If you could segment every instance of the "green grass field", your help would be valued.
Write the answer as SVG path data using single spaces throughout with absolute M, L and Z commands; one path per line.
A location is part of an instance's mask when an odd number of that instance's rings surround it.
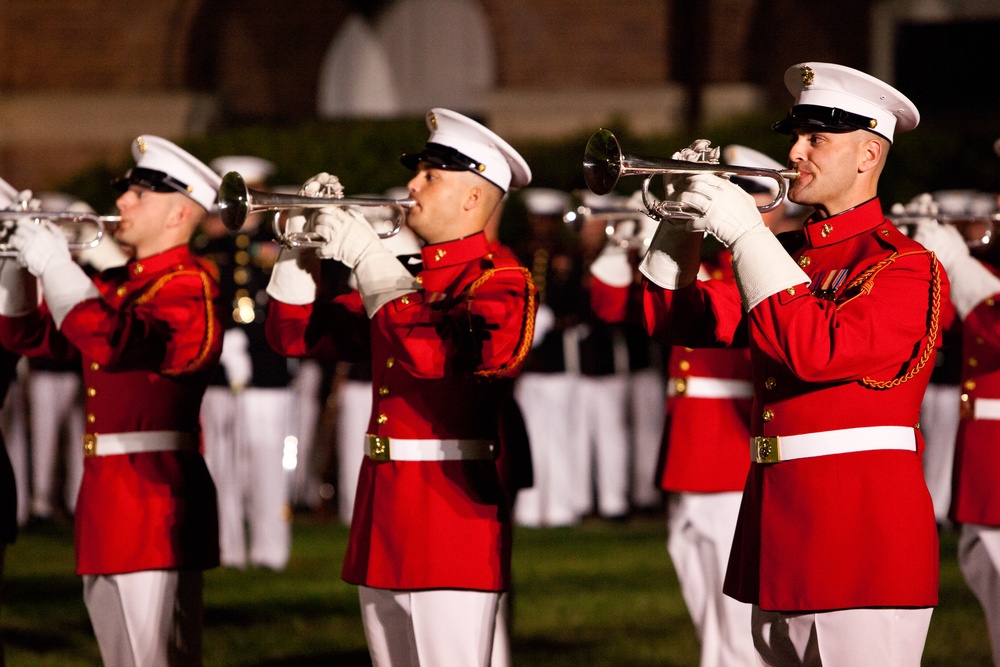
M 619 524 L 591 522 L 572 528 L 515 531 L 513 660 L 516 666 L 624 665 L 697 666 L 699 649 L 665 550 L 665 520 L 656 516 Z M 360 623 L 355 588 L 338 580 L 347 532 L 340 524 L 302 516 L 295 522 L 292 560 L 286 572 L 215 569 L 206 575 L 205 663 L 211 666 L 333 665 L 348 667 L 370 665 Z M 100 665 L 99 655 L 82 601 L 81 580 L 72 573 L 72 529 L 67 524 L 24 532 L 7 554 L 2 623 L 8 666 Z M 922 664 L 938 666 L 990 665 L 990 651 L 981 609 L 965 585 L 955 561 L 956 535 L 946 531 L 942 536 L 941 606 L 934 613 Z

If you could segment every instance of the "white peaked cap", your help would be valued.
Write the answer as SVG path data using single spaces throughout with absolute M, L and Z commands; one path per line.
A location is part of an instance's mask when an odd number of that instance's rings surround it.
M 0 178 L 0 208 L 6 208 L 16 201 L 19 191 L 9 184 L 4 179 Z
M 472 171 L 498 186 L 504 192 L 526 186 L 531 180 L 530 168 L 520 154 L 499 136 L 479 123 L 459 113 L 444 108 L 433 108 L 426 114 L 425 121 L 431 133 L 426 145 L 421 152 L 404 154 L 401 158 L 402 165 L 414 170 L 420 162 L 426 162 L 439 169 Z
M 816 62 L 805 62 L 787 68 L 783 82 L 796 101 L 786 118 L 771 126 L 778 132 L 787 133 L 792 126 L 814 127 L 819 131 L 843 132 L 857 130 L 868 130 L 893 142 L 894 134 L 912 130 L 919 123 L 920 115 L 915 105 L 899 91 L 878 79 L 858 70 L 836 64 Z
M 143 135 L 133 141 L 132 154 L 137 164 L 122 178 L 116 180 L 112 185 L 121 192 L 133 184 L 158 192 L 181 192 L 209 211 L 215 210 L 221 178 L 216 172 L 186 151 L 166 139 L 151 135 Z
M 233 171 L 239 173 L 247 183 L 262 183 L 276 172 L 276 166 L 270 161 L 260 157 L 248 155 L 228 155 L 217 157 L 210 161 L 209 165 L 215 172 L 221 176 Z
M 569 210 L 571 199 L 570 194 L 560 190 L 548 188 L 539 188 L 527 188 L 521 191 L 520 195 L 527 211 L 531 214 L 545 216 L 562 216 Z

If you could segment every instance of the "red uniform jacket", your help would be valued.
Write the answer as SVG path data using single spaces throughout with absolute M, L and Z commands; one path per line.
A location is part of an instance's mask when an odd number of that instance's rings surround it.
M 358 332 L 370 328 L 374 403 L 368 432 L 379 436 L 422 439 L 457 438 L 498 440 L 499 408 L 509 397 L 510 379 L 519 369 L 531 343 L 536 295 L 528 273 L 504 254 L 494 254 L 484 235 L 479 235 L 422 248 L 424 268 L 417 276 L 424 290 L 401 297 L 381 308 L 369 323 L 356 295 L 338 298 L 331 304 L 288 305 L 272 300 L 267 320 L 268 338 L 275 350 L 291 356 L 350 355 L 345 346 L 362 345 Z M 509 582 L 511 535 L 506 502 L 494 461 L 375 461 L 366 457 L 362 464 L 342 577 L 349 583 L 387 589 L 439 589 L 503 590 Z
M 878 198 L 831 218 L 808 220 L 792 255 L 812 281 L 773 295 L 744 315 L 735 286 L 727 281 L 706 281 L 672 292 L 648 284 L 646 304 L 647 328 L 653 334 L 688 346 L 731 344 L 745 331 L 750 345 L 755 394 L 751 431 L 753 435 L 782 436 L 878 425 L 902 426 L 915 429 L 918 451 L 885 450 L 857 452 L 751 465 L 724 588 L 728 595 L 768 610 L 797 611 L 869 607 L 925 607 L 938 603 L 938 538 L 931 500 L 923 478 L 918 423 L 920 402 L 932 370 L 938 332 L 954 317 L 948 301 L 947 279 L 930 253 L 895 229 L 883 216 Z
M 102 297 L 82 301 L 67 314 L 59 331 L 44 309 L 18 318 L 0 318 L 0 339 L 5 346 L 29 356 L 65 358 L 81 355 L 86 389 L 86 434 L 150 431 L 182 431 L 199 440 L 198 414 L 207 379 L 221 352 L 220 323 L 213 305 L 217 285 L 186 247 L 180 247 L 103 273 L 94 281 Z M 142 453 L 87 457 L 75 513 L 77 574 L 112 574 L 154 569 L 204 569 L 218 565 L 217 510 L 214 485 L 199 451 Z
M 1000 469 L 1000 419 L 974 419 L 975 402 L 981 399 L 1000 399 L 1000 301 L 1000 294 L 986 300 L 969 313 L 962 324 L 963 341 L 962 390 L 961 417 L 957 438 L 954 464 L 951 518 L 958 522 L 989 526 L 1000 526 L 1000 485 L 997 480 Z

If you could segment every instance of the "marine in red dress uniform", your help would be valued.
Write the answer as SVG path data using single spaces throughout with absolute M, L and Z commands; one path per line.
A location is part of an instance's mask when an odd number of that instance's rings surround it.
M 685 224 L 661 224 L 642 268 L 647 278 L 647 327 L 652 335 L 690 346 L 717 346 L 749 341 L 755 392 L 751 426 L 753 462 L 747 480 L 724 590 L 728 595 L 753 604 L 753 630 L 760 664 L 800 664 L 806 654 L 817 650 L 824 664 L 918 664 L 938 586 L 938 541 L 932 505 L 922 474 L 918 408 L 932 368 L 939 331 L 949 320 L 947 280 L 933 256 L 886 221 L 874 191 L 894 130 L 902 132 L 917 125 L 917 110 L 897 91 L 862 72 L 824 63 L 802 63 L 786 71 L 785 83 L 798 102 L 775 129 L 793 135 L 789 159 L 800 171 L 789 195 L 794 201 L 816 207 L 802 233 L 783 240 L 792 257 L 763 225 L 747 194 L 715 175 L 698 175 L 678 184 L 678 198 L 702 216 Z M 731 247 L 736 281 L 694 281 L 691 258 L 706 230 Z
M 199 408 L 204 389 L 221 351 L 221 330 L 213 302 L 218 286 L 185 245 L 198 220 L 215 201 L 218 176 L 187 153 L 159 137 L 144 136 L 132 144 L 137 166 L 115 185 L 126 192 L 119 199 L 123 220 L 116 235 L 124 243 L 133 244 L 137 255 L 127 265 L 101 273 L 91 282 L 70 257 L 63 233 L 49 223 L 20 222 L 12 242 L 19 250 L 18 260 L 40 278 L 46 304 L 34 308 L 34 278 L 23 271 L 10 279 L 22 281 L 23 303 L 5 306 L 0 322 L 1 344 L 28 356 L 81 359 L 87 391 L 84 474 L 75 513 L 77 573 L 85 576 L 85 588 L 105 577 L 115 577 L 125 599 L 127 584 L 121 575 L 153 571 L 196 572 L 194 600 L 179 592 L 182 617 L 146 629 L 137 626 L 127 599 L 118 615 L 87 602 L 105 663 L 164 661 L 175 651 L 186 664 L 200 664 L 201 570 L 218 565 L 217 513 L 214 488 L 200 451 Z M 181 223 L 132 213 L 140 200 L 165 212 L 167 200 L 186 208 Z M 138 590 L 132 602 L 148 609 L 153 590 L 146 600 Z M 179 640 L 162 635 L 164 626 L 186 636 Z M 167 593 L 166 614 L 174 614 L 174 596 Z M 130 627 L 109 629 L 124 614 Z M 178 588 L 186 589 L 184 574 Z
M 492 132 L 465 117 L 445 109 L 434 109 L 426 115 L 431 136 L 422 152 L 403 156 L 404 164 L 418 171 L 409 188 L 417 204 L 408 217 L 411 229 L 428 244 L 422 248 L 423 270 L 414 278 L 381 243 L 359 214 L 337 209 L 321 214 L 313 225 L 329 241 L 318 253 L 352 266 L 359 291 L 327 303 L 315 301 L 315 285 L 304 269 L 295 274 L 295 255 L 286 252 L 272 275 L 267 337 L 276 350 L 292 356 L 347 355 L 371 345 L 373 406 L 359 480 L 342 577 L 358 586 L 369 649 L 376 664 L 489 665 L 498 594 L 509 586 L 511 539 L 508 506 L 495 463 L 500 407 L 510 399 L 511 379 L 518 371 L 531 343 L 536 297 L 529 273 L 488 241 L 482 230 L 505 190 L 527 184 L 531 172 L 517 153 Z M 443 192 L 458 193 L 462 202 L 471 192 L 482 201 L 461 212 L 440 197 Z
M 956 442 L 950 519 L 962 525 L 958 553 L 960 567 L 967 583 L 980 602 L 985 614 L 995 664 L 1000 664 L 1000 518 L 1000 493 L 996 482 L 1000 464 L 997 442 L 1000 437 L 1000 288 L 1000 272 L 993 262 L 975 258 L 957 228 L 929 219 L 918 224 L 914 238 L 936 253 L 951 282 L 951 297 L 961 322 L 963 359 L 960 384 L 959 424 Z

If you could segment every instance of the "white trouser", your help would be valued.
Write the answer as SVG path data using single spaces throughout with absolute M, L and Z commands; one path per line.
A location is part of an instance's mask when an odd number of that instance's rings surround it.
M 920 426 L 925 442 L 925 447 L 923 455 L 923 472 L 932 499 L 936 520 L 940 523 L 947 522 L 951 499 L 953 464 L 957 431 L 959 426 L 960 388 L 956 385 L 932 384 L 928 385 L 921 404 L 920 415 Z
M 628 491 L 629 481 L 628 374 L 617 374 L 605 376 L 577 376 L 577 401 L 570 423 L 571 428 L 569 453 L 574 470 L 574 499 L 581 514 L 588 514 L 594 510 L 592 489 L 596 489 L 598 514 L 603 517 L 618 517 L 626 515 L 629 509 Z
M 83 451 L 84 417 L 82 379 L 79 374 L 69 371 L 32 370 L 28 377 L 29 413 L 34 416 L 30 425 L 32 472 L 32 515 L 44 518 L 51 516 L 53 509 L 53 488 L 60 456 L 65 456 L 65 473 L 64 504 L 71 513 L 75 510 L 76 499 L 83 473 Z
M 116 575 L 87 575 L 83 577 L 84 599 L 104 664 L 117 667 L 195 667 L 202 664 L 203 596 L 203 575 L 201 571 L 152 570 Z
M 372 406 L 372 385 L 370 381 L 346 380 L 339 386 L 337 398 L 338 407 L 337 432 L 337 502 L 339 518 L 344 525 L 350 525 L 352 516 L 359 472 L 365 453 L 363 445 L 364 437 L 368 430 Z
M 315 360 L 301 359 L 293 384 L 293 399 L 292 412 L 296 415 L 294 435 L 297 439 L 297 452 L 295 469 L 290 473 L 289 488 L 289 497 L 292 504 L 316 509 L 320 502 L 320 488 L 322 480 L 314 465 L 314 452 L 317 425 L 319 422 L 322 402 L 319 393 L 323 378 L 323 367 Z
M 580 414 L 576 402 L 574 377 L 564 373 L 526 373 L 519 378 L 515 386 L 514 397 L 522 413 L 531 449 L 533 486 L 519 491 L 515 502 L 514 519 L 518 525 L 532 527 L 565 526 L 577 523 L 580 517 L 573 494 L 578 492 L 572 476 L 573 470 L 569 456 L 570 420 Z
M 505 591 L 500 594 L 498 602 L 498 608 L 496 616 L 490 667 L 511 667 L 512 663 L 511 634 L 512 608 L 510 591 Z
M 855 667 L 919 667 L 933 608 L 904 609 L 890 608 L 869 609 L 865 608 L 813 613 L 787 613 L 763 611 L 754 604 L 752 612 L 752 631 L 757 654 L 757 665 L 764 667 L 848 666 Z
M 668 535 L 667 548 L 679 580 L 681 592 L 697 633 L 701 649 L 700 667 L 740 667 L 753 664 L 755 653 L 750 629 L 751 605 L 740 602 L 723 594 L 723 585 L 741 502 L 742 492 L 682 493 L 671 496 L 668 515 Z
M 994 665 L 1000 665 L 1000 528 L 968 524 L 962 524 L 958 549 L 958 560 L 965 581 L 983 608 L 992 651 Z
M 497 614 L 499 593 L 461 590 L 396 591 L 358 586 L 362 620 L 373 667 L 486 667 L 490 665 L 495 621 Z
M 657 508 L 662 498 L 657 477 L 659 456 L 665 413 L 665 382 L 659 369 L 651 368 L 633 372 L 630 377 L 629 406 L 631 410 L 631 501 L 638 508 Z
M 30 490 L 28 436 L 27 431 L 25 385 L 23 372 L 12 380 L 0 416 L 0 426 L 3 430 L 4 439 L 15 478 L 17 502 L 17 523 L 21 526 L 27 523 L 30 513 Z M 26 359 L 22 358 L 20 364 L 24 364 Z
M 290 554 L 291 530 L 287 474 L 283 467 L 284 440 L 292 428 L 287 419 L 291 394 L 287 388 L 247 388 L 235 395 L 225 387 L 209 387 L 202 404 L 202 422 L 204 433 L 206 462 L 216 484 L 219 507 L 220 555 L 223 565 L 244 568 L 248 560 L 253 565 L 279 570 L 286 566 Z M 249 550 L 246 545 L 246 530 L 250 537 Z

